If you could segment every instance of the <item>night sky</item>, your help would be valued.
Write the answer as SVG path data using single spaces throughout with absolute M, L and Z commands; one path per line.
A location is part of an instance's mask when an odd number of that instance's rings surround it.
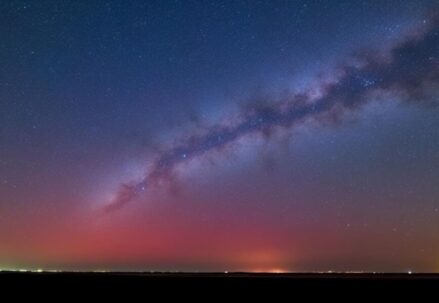
M 419 0 L 391 1 L 256 1 L 4 1 L 0 1 L 0 269 L 20 269 L 198 271 L 379 271 L 439 271 L 439 2 Z

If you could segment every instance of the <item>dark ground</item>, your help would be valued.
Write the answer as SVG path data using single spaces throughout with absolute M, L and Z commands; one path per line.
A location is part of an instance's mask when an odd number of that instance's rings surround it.
M 373 298 L 374 302 L 377 291 L 391 293 L 391 297 L 402 296 L 405 302 L 409 295 L 414 296 L 418 301 L 422 295 L 437 299 L 439 291 L 439 274 L 411 274 L 325 273 L 321 274 L 313 273 L 292 273 L 288 274 L 250 273 L 133 273 L 113 272 L 109 273 L 97 272 L 0 272 L 0 289 L 6 293 L 14 287 L 20 290 L 12 293 L 20 295 L 27 295 L 37 293 L 46 295 L 54 291 L 76 295 L 86 292 L 88 294 L 95 293 L 99 297 L 106 296 L 112 299 L 135 295 L 136 298 L 147 298 L 158 295 L 163 298 L 183 295 L 196 296 L 204 296 L 205 292 L 211 296 L 225 296 L 229 298 L 230 289 L 237 290 L 247 298 L 251 296 L 274 299 L 294 298 L 305 295 L 310 298 L 322 296 L 327 300 L 328 296 L 338 298 L 344 296 L 353 299 Z
M 291 280 L 314 279 L 347 280 L 345 279 L 362 280 L 435 280 L 439 281 L 439 273 L 347 273 L 257 273 L 235 272 L 224 273 L 220 272 L 205 273 L 191 272 L 98 272 L 48 271 L 39 272 L 35 271 L 0 271 L 0 277 L 17 278 L 15 277 L 35 279 L 36 278 L 62 278 L 66 277 L 73 278 L 83 278 L 87 277 L 96 278 L 130 278 L 153 279 L 197 279 L 201 278 L 206 279 L 257 279 L 262 280 L 266 279 Z
M 330 273 L 246 273 L 242 272 L 224 273 L 190 273 L 180 272 L 176 273 L 162 272 L 60 272 L 51 271 L 45 272 L 37 272 L 31 271 L 27 272 L 11 271 L 1 271 L 0 276 L 1 280 L 12 280 L 16 279 L 31 280 L 41 280 L 39 279 L 58 281 L 65 279 L 82 280 L 82 279 L 93 280 L 109 280 L 113 279 L 128 280 L 145 280 L 143 281 L 164 280 L 170 281 L 175 280 L 186 280 L 188 281 L 205 280 L 217 281 L 224 280 L 279 281 L 304 281 L 308 280 L 331 281 L 427 281 L 434 281 L 439 283 L 439 274 L 433 273 Z
M 438 292 L 439 290 L 439 274 L 417 273 L 338 273 L 193 273 L 129 272 L 12 272 L 6 272 L 0 272 L 0 279 L 3 281 L 11 281 L 18 280 L 34 282 L 43 280 L 49 282 L 57 283 L 69 280 L 72 282 L 96 282 L 101 281 L 110 282 L 115 281 L 132 283 L 136 284 L 149 283 L 172 283 L 176 282 L 191 283 L 199 283 L 203 282 L 212 283 L 236 283 L 247 282 L 259 284 L 264 283 L 291 283 L 295 284 L 304 283 L 361 283 L 365 282 L 370 283 L 386 283 L 399 282 L 406 283 L 433 282 L 438 283 Z

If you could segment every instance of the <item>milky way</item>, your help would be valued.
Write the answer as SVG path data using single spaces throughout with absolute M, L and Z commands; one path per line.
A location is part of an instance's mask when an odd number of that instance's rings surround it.
M 438 95 L 434 89 L 439 83 L 439 17 L 433 17 L 430 21 L 431 27 L 424 32 L 413 35 L 393 47 L 384 54 L 373 55 L 373 50 L 362 51 L 356 58 L 358 62 L 356 66 L 352 64 L 342 66 L 340 70 L 341 76 L 334 83 L 324 84 L 318 89 L 323 91 L 322 95 L 314 100 L 308 92 L 291 96 L 281 103 L 266 99 L 263 105 L 249 106 L 241 113 L 239 121 L 232 125 L 216 125 L 205 130 L 205 134 L 191 136 L 183 142 L 170 146 L 158 155 L 141 181 L 128 183 L 122 185 L 113 201 L 105 207 L 105 211 L 112 211 L 120 208 L 134 199 L 147 188 L 172 175 L 174 168 L 180 164 L 194 159 L 212 151 L 220 149 L 244 136 L 251 134 L 266 134 L 276 128 L 292 128 L 308 119 L 321 119 L 331 112 L 340 115 L 358 108 L 370 99 L 373 92 L 389 92 L 404 100 L 416 100 L 416 102 L 433 105 L 437 103 Z
M 0 269 L 35 269 L 169 271 L 380 271 L 439 271 L 439 21 L 437 0 L 345 0 L 249 1 L 245 0 L 125 1 L 2 0 L 0 10 Z

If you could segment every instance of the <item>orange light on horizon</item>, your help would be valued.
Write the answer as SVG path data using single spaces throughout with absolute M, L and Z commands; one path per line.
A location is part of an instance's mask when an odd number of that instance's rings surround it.
M 268 268 L 266 269 L 262 268 L 259 268 L 255 269 L 249 270 L 249 272 L 254 273 L 269 273 L 278 274 L 287 273 L 291 271 L 285 269 L 279 268 Z
M 252 252 L 244 253 L 240 254 L 238 258 L 236 258 L 237 262 L 243 269 L 243 271 L 254 273 L 286 273 L 291 272 L 289 266 L 291 262 L 291 256 L 282 252 L 278 251 L 250 251 Z

